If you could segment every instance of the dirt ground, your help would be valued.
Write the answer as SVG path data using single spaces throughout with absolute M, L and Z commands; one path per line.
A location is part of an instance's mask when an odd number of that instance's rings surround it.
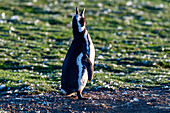
M 5 111 L 11 112 L 14 113 L 23 113 L 27 112 L 32 113 L 36 112 L 37 113 L 48 113 L 60 113 L 64 112 L 77 113 L 94 113 L 103 113 L 101 112 L 108 113 L 166 113 L 170 112 L 170 90 L 155 90 L 151 89 L 153 90 L 120 90 L 110 91 L 102 90 L 90 91 L 88 90 L 84 91 L 83 96 L 91 98 L 88 100 L 79 100 L 74 96 L 70 97 L 66 97 L 62 96 L 55 92 L 36 95 L 1 95 L 0 102 L 0 112 Z

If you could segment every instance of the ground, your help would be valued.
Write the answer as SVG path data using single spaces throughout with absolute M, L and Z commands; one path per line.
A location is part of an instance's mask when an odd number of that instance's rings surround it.
M 170 101 L 169 90 L 154 89 L 146 90 L 117 90 L 111 91 L 107 90 L 107 91 L 103 89 L 104 90 L 97 90 L 93 91 L 85 90 L 83 94 L 86 97 L 90 97 L 89 100 L 78 100 L 76 96 L 68 97 L 59 95 L 58 93 L 53 93 L 55 92 L 36 95 L 5 95 L 1 96 L 0 102 L 0 106 L 3 111 L 18 112 L 46 112 L 53 113 L 58 112 L 56 113 L 65 112 L 79 113 L 88 112 L 97 112 L 95 113 L 105 112 L 112 113 L 110 112 L 117 113 L 153 113 L 166 113 L 170 112 Z

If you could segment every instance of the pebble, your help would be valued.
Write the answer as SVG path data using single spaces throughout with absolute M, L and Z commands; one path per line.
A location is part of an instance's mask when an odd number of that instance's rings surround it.
M 127 95 L 129 93 L 125 92 L 123 93 L 121 94 L 123 95 Z
M 132 1 L 128 1 L 126 4 L 126 6 L 131 6 L 133 4 Z
M 10 91 L 5 92 L 8 94 L 12 94 L 12 93 L 11 89 Z
M 89 96 L 88 100 L 92 100 L 91 96 L 90 98 Z
M 152 94 L 153 96 L 158 97 L 160 95 L 158 94 Z
M 19 20 L 21 18 L 17 15 L 12 16 L 10 19 L 13 20 Z
M 153 108 L 165 109 L 170 110 L 170 107 L 164 106 L 156 106 Z
M 101 54 L 100 56 L 99 54 L 98 59 L 104 59 L 104 58 Z
M 103 7 L 103 4 L 102 3 L 98 3 L 97 6 L 99 7 Z
M 153 103 L 149 102 L 148 102 L 145 104 L 153 106 Z
M 138 98 L 134 98 L 133 101 L 138 102 L 140 100 Z
M 153 98 L 148 101 L 152 102 L 156 102 L 158 100 L 155 98 Z
M 144 97 L 146 96 L 149 96 L 151 94 L 139 94 Z
M 6 87 L 6 86 L 7 85 L 4 84 L 0 85 L 0 90 Z

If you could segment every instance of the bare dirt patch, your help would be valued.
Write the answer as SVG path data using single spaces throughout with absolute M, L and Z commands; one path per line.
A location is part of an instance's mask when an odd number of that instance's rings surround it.
M 85 91 L 83 95 L 86 97 L 90 97 L 92 99 L 86 100 L 78 100 L 76 96 L 68 97 L 64 97 L 60 95 L 57 93 L 51 92 L 53 93 L 48 93 L 36 95 L 1 95 L 0 103 L 0 107 L 2 111 L 15 112 L 58 112 L 56 113 L 63 112 L 104 112 L 129 113 L 152 113 L 150 112 L 159 113 L 166 113 L 170 112 L 170 99 L 169 90 L 118 90 L 112 91 L 99 90 L 95 91 Z

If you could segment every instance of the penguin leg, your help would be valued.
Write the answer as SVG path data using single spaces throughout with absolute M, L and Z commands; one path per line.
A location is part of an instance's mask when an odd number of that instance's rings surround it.
M 81 100 L 88 100 L 90 98 L 83 97 L 80 91 L 77 91 L 78 99 Z

